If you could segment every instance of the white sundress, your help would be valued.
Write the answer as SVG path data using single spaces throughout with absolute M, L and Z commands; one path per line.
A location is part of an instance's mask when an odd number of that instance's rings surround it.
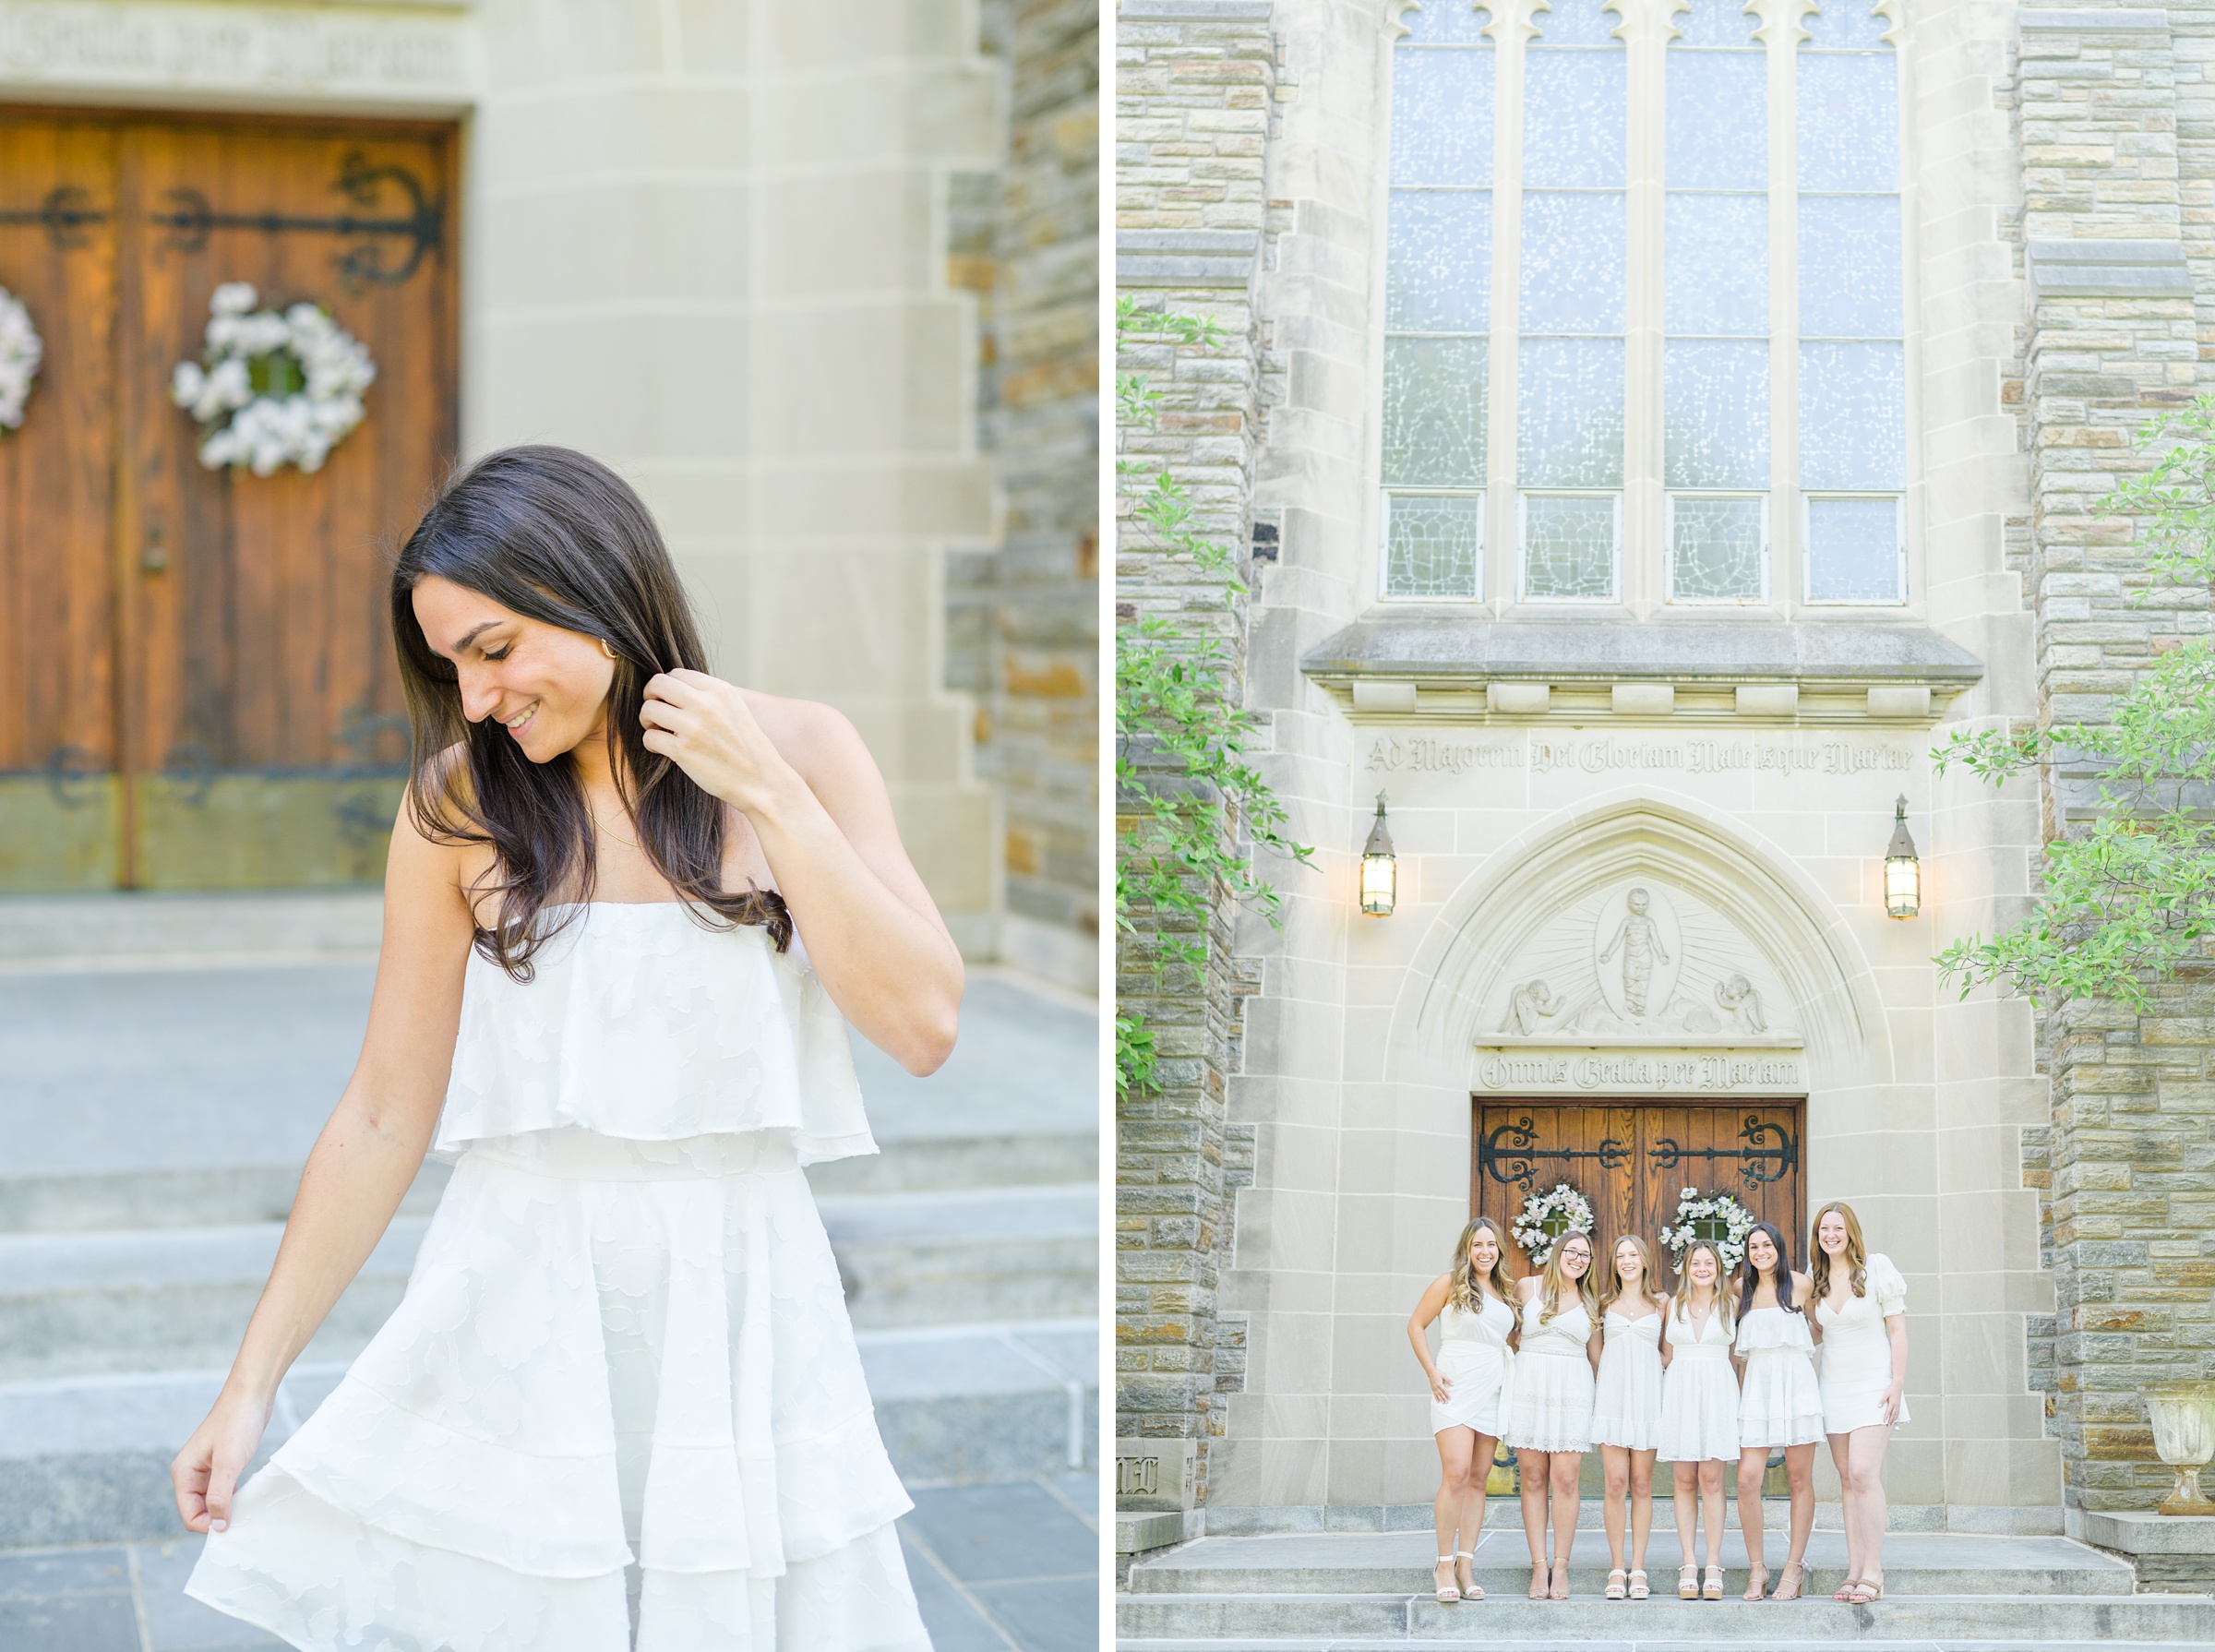
M 1634 1321 L 1610 1311 L 1603 1313 L 1603 1348 L 1597 1375 L 1590 1438 L 1595 1445 L 1611 1445 L 1641 1451 L 1658 1447 L 1664 1377 L 1658 1350 L 1663 1319 L 1658 1312 Z
M 1740 1448 L 1796 1446 L 1821 1441 L 1825 1433 L 1820 1393 L 1813 1361 L 1813 1338 L 1805 1314 L 1778 1307 L 1756 1308 L 1738 1317 L 1734 1347 L 1744 1363 L 1739 1410 Z
M 1483 1436 L 1499 1437 L 1503 1403 L 1513 1368 L 1514 1355 L 1506 1341 L 1515 1323 L 1515 1311 L 1498 1298 L 1483 1296 L 1479 1311 L 1471 1312 L 1448 1302 L 1439 1316 L 1441 1337 L 1435 1365 L 1448 1383 L 1449 1401 L 1442 1407 L 1433 1396 L 1431 1405 L 1431 1429 L 1434 1434 L 1452 1426 L 1467 1427 Z
M 1898 1270 L 1880 1252 L 1864 1257 L 1864 1295 L 1848 1297 L 1845 1310 L 1835 1313 L 1822 1299 L 1814 1309 L 1823 1335 L 1818 1362 L 1818 1379 L 1825 1429 L 1827 1433 L 1847 1433 L 1859 1427 L 1882 1425 L 1882 1403 L 1891 1385 L 1892 1359 L 1889 1337 L 1884 1323 L 1886 1316 L 1904 1312 L 1906 1284 Z M 1896 1422 L 1910 1420 L 1904 1393 Z
M 184 1592 L 317 1652 L 928 1652 L 892 1521 L 912 1507 L 879 1436 L 834 1261 L 801 1165 L 873 1151 L 842 1018 L 812 974 L 755 927 L 710 930 L 679 904 L 596 904 L 546 913 L 571 922 L 540 950 L 528 985 L 472 952 L 449 1085 L 431 1153 L 455 1165 L 396 1309 L 326 1400 L 237 1491 L 228 1531 L 210 1535 Z
M 1670 1462 L 1739 1461 L 1740 1388 L 1737 1374 L 1730 1362 L 1732 1341 L 1718 1307 L 1696 1326 L 1680 1305 L 1670 1315 L 1663 1334 L 1670 1353 L 1663 1380 L 1661 1421 L 1657 1459 Z
M 1537 1294 L 1523 1306 L 1520 1348 L 1503 1413 L 1500 1439 L 1512 1449 L 1582 1452 L 1589 1449 L 1595 1383 L 1586 1347 L 1593 1327 L 1590 1316 L 1581 1302 L 1572 1296 L 1550 1322 L 1540 1324 L 1542 1298 Z

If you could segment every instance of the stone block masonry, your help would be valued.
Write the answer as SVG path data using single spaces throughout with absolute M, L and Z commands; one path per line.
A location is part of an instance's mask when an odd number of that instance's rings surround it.
M 2031 569 L 2041 717 L 2048 722 L 2099 721 L 2161 652 L 2209 629 L 2208 592 L 2154 590 L 2131 523 L 2107 503 L 2114 485 L 2142 466 L 2133 446 L 2145 423 L 2207 389 L 2215 251 L 2215 104 L 2205 72 L 2215 41 L 2215 10 L 2024 10 L 2021 14 L 2019 116 L 2032 317 L 2026 388 L 2031 452 Z M 2101 1001 L 2048 1006 L 2041 1034 L 2053 1105 L 2049 1130 L 2025 1133 L 2026 1181 L 2042 1190 L 2045 1255 L 2056 1276 L 2056 1314 L 2031 1322 L 2030 1367 L 2063 1448 L 2066 1515 L 2076 1535 L 2101 1512 L 2149 1509 L 2171 1478 L 2156 1457 L 2140 1391 L 2149 1382 L 2215 1375 L 2215 1071 L 2209 1067 L 2215 971 L 2198 971 L 2160 989 L 2149 1015 Z M 2049 833 L 2061 834 L 2087 820 L 2095 794 L 2089 773 L 2061 768 L 2045 775 L 2041 798 Z
M 1267 365 L 1253 305 L 1267 216 L 1263 170 L 1276 90 L 1277 52 L 1266 0 L 1127 4 L 1118 14 L 1118 291 L 1143 311 L 1201 315 L 1217 323 L 1215 341 L 1189 346 L 1140 326 L 1119 348 L 1118 372 L 1140 374 L 1161 398 L 1154 429 L 1119 431 L 1119 453 L 1141 480 L 1164 466 L 1192 501 L 1195 529 L 1234 550 L 1234 562 L 1246 569 Z M 1119 1004 L 1144 1016 L 1159 1056 L 1159 1089 L 1119 1099 L 1117 1234 L 1118 1436 L 1194 1441 L 1193 1500 L 1206 1502 L 1207 1447 L 1226 1428 L 1218 1394 L 1237 1387 L 1244 1371 L 1243 1324 L 1218 1311 L 1217 1283 L 1229 1253 L 1232 1192 L 1251 1176 L 1252 1131 L 1228 1123 L 1228 1077 L 1239 1067 L 1238 1001 L 1255 986 L 1232 956 L 1233 909 L 1218 888 L 1201 932 L 1207 961 L 1200 969 L 1153 970 L 1119 947 Z M 1246 601 L 1224 605 L 1220 581 L 1165 551 L 1119 506 L 1117 626 L 1161 617 L 1190 636 L 1216 636 L 1233 663 L 1232 695 L 1245 701 Z M 1151 937 L 1148 914 L 1139 913 L 1140 947 Z

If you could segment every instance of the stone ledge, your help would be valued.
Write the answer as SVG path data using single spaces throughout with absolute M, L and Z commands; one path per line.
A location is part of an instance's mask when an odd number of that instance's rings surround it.
M 2064 8 L 2025 7 L 2018 11 L 2019 28 L 2025 31 L 2094 33 L 2168 33 L 2170 30 L 2169 13 L 2161 9 L 2118 8 Z
M 2073 1510 L 2069 1512 L 2070 1535 L 2092 1545 L 2133 1556 L 2200 1556 L 2215 1563 L 2215 1516 L 2163 1515 L 2153 1512 Z
M 1143 0 L 1124 6 L 1116 12 L 1118 21 L 1268 21 L 1274 10 L 1274 0 Z
M 1122 288 L 1247 288 L 1259 261 L 1260 237 L 1257 232 L 1190 230 L 1158 231 L 1124 231 L 1117 236 L 1117 283 Z
M 2028 245 L 2028 269 L 2035 290 L 2041 296 L 2190 297 L 2195 290 L 2181 241 L 2090 239 L 2065 241 L 2033 240 Z
M 1198 1519 L 1185 1513 L 1170 1511 L 1118 1512 L 1116 1517 L 1116 1553 L 1119 1556 L 1135 1554 L 1181 1542 L 1197 1532 Z

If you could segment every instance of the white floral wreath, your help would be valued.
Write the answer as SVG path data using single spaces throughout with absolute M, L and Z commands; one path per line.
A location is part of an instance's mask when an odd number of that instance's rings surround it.
M 1524 1250 L 1534 1266 L 1543 1266 L 1562 1237 L 1567 1233 L 1591 1234 L 1596 1221 L 1589 1202 L 1564 1181 L 1546 1192 L 1527 1195 L 1511 1228 L 1516 1243 Z
M 0 428 L 14 429 L 21 425 L 28 398 L 42 357 L 43 344 L 23 303 L 6 289 L 0 287 Z
M 202 362 L 177 363 L 171 386 L 172 401 L 190 412 L 207 431 L 198 454 L 207 469 L 242 465 L 265 477 L 288 461 L 309 473 L 364 417 L 362 396 L 377 374 L 366 349 L 315 303 L 299 302 L 282 311 L 255 308 L 258 296 L 252 283 L 222 283 L 211 296 Z
M 1663 1227 L 1659 1238 L 1670 1254 L 1672 1268 L 1680 1268 L 1685 1249 L 1696 1239 L 1706 1238 L 1715 1244 L 1725 1275 L 1738 1269 L 1743 1259 L 1746 1241 L 1756 1223 L 1756 1217 L 1730 1193 L 1722 1192 L 1702 1197 L 1694 1188 L 1682 1189 L 1675 1225 Z

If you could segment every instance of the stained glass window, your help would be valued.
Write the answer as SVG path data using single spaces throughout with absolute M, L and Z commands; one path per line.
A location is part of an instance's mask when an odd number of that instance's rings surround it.
M 1620 495 L 1624 473 L 1624 341 L 1627 274 L 1625 52 L 1598 0 L 1561 0 L 1538 18 L 1539 35 L 1526 45 L 1518 308 L 1516 477 L 1523 498 L 1521 593 L 1529 601 L 1611 601 L 1620 595 Z M 1591 490 L 1579 495 L 1549 494 L 1553 489 Z
M 1805 503 L 1802 551 L 1806 598 L 1814 603 L 1896 604 L 1905 600 L 1900 497 L 1905 482 L 1906 433 L 1897 63 L 1882 35 L 1886 25 L 1863 0 L 1827 0 L 1824 9 L 1807 19 L 1796 66 L 1799 336 L 1799 469 Z
M 1383 441 L 1385 596 L 1415 599 L 1473 599 L 1480 591 L 1483 502 L 1488 460 L 1490 362 L 1494 50 L 1481 32 L 1490 16 L 1464 0 L 1431 0 L 1405 17 L 1408 31 L 1394 53 Z

